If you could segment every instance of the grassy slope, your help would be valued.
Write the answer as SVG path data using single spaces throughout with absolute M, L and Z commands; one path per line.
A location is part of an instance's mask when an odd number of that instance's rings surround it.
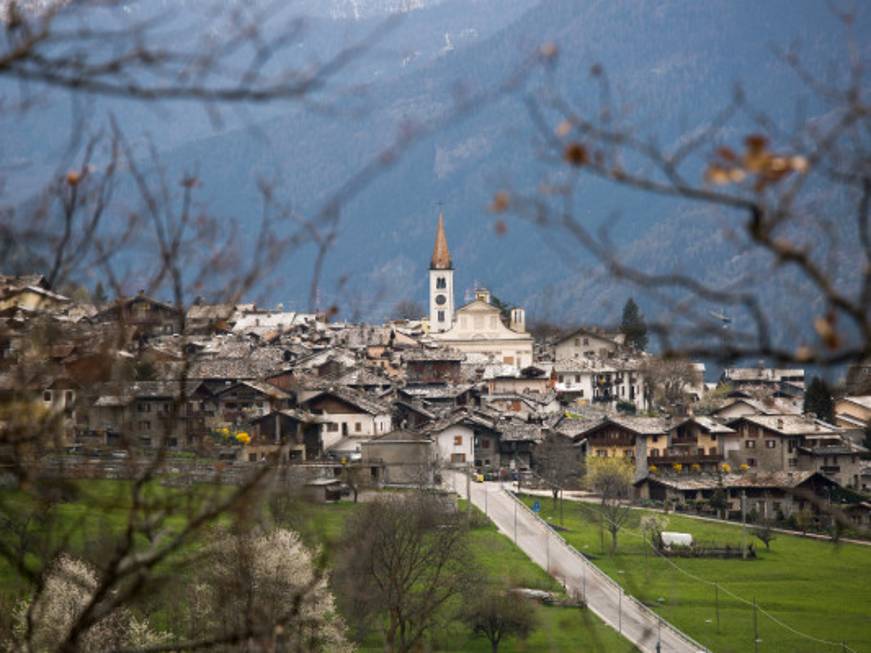
M 109 481 L 87 481 L 75 484 L 80 493 L 76 500 L 58 505 L 58 521 L 63 527 L 52 539 L 58 541 L 69 534 L 69 549 L 82 557 L 94 556 L 93 543 L 106 533 L 118 534 L 124 526 L 129 502 L 129 487 L 128 483 Z M 527 641 L 506 640 L 499 649 L 507 653 L 524 651 L 625 653 L 634 649 L 628 643 L 588 612 L 573 608 L 536 606 L 539 625 Z M 472 552 L 488 576 L 507 580 L 512 585 L 559 591 L 559 586 L 508 539 L 501 535 L 491 523 L 472 529 L 471 536 Z M 354 504 L 319 505 L 300 503 L 293 506 L 291 522 L 302 534 L 309 546 L 322 546 L 328 562 L 340 537 L 345 520 L 355 509 Z M 433 649 L 441 651 L 485 652 L 490 650 L 486 640 L 471 637 L 467 628 L 458 622 L 452 622 L 441 632 L 434 634 Z M 0 562 L 0 593 L 11 599 L 26 587 L 11 568 Z M 23 512 L 32 504 L 20 494 L 3 490 L 0 499 L 7 510 L 20 507 Z M 153 624 L 159 628 L 170 626 L 171 619 L 159 610 L 150 615 Z M 175 496 L 175 491 L 156 486 L 149 490 L 149 496 L 156 498 Z M 380 640 L 374 639 L 361 647 L 361 651 L 383 651 Z M 222 492 L 227 488 L 202 488 L 203 493 Z M 180 528 L 185 518 L 179 517 L 174 520 Z
M 535 606 L 539 626 L 525 642 L 507 638 L 500 646 L 500 652 L 587 653 L 627 653 L 636 649 L 590 613 L 576 608 Z M 512 586 L 525 587 L 561 592 L 561 587 L 507 538 L 498 532 L 495 526 L 481 516 L 470 534 L 470 544 L 473 556 L 490 578 L 504 580 Z M 310 541 L 313 535 L 328 547 L 336 542 L 341 533 L 341 523 L 353 509 L 353 504 L 344 503 L 335 505 L 306 505 L 303 531 L 304 537 Z M 467 627 L 458 621 L 453 621 L 434 635 L 430 644 L 433 650 L 455 653 L 483 653 L 491 650 L 486 639 L 471 637 Z M 359 649 L 364 652 L 375 653 L 383 652 L 383 645 L 377 636 L 372 636 Z
M 871 591 L 867 588 L 871 575 L 871 548 L 854 545 L 838 545 L 779 534 L 767 552 L 757 539 L 757 561 L 671 558 L 680 569 L 712 582 L 752 602 L 754 596 L 760 607 L 790 626 L 815 637 L 838 642 L 844 641 L 855 651 L 871 651 Z M 565 538 L 579 550 L 595 558 L 594 562 L 635 596 L 653 607 L 667 619 L 718 653 L 753 651 L 753 608 L 720 591 L 720 633 L 716 630 L 715 587 L 690 578 L 664 560 L 646 555 L 638 527 L 641 511 L 635 511 L 629 526 L 620 532 L 618 553 L 614 556 L 603 555 L 599 527 L 592 521 L 593 513 L 589 506 L 567 504 L 565 508 Z M 759 650 L 767 653 L 841 651 L 841 646 L 828 646 L 798 637 L 760 613 L 758 620 L 761 641 Z M 696 541 L 740 545 L 742 538 L 741 526 L 712 523 L 670 515 L 668 530 L 692 533 Z M 539 499 L 545 519 L 559 519 L 549 501 Z M 527 498 L 530 505 L 536 498 Z

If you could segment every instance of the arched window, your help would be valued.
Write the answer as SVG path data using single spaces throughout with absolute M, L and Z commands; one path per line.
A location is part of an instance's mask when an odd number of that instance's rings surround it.
M 437 277 L 436 282 L 436 288 L 439 289 L 445 289 L 446 287 L 446 279 L 443 277 Z

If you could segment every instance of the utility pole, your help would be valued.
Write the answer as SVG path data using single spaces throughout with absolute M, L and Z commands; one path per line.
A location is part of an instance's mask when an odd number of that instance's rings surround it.
M 467 510 L 467 514 L 471 515 L 472 504 L 471 489 L 471 462 L 466 471 L 466 476 Z
M 550 544 L 549 546 L 550 540 L 549 531 L 545 529 L 546 549 L 546 562 L 547 560 L 546 569 L 547 573 L 550 573 Z
M 747 555 L 746 530 L 746 490 L 741 490 L 741 501 L 742 523 L 742 559 L 746 560 Z
M 719 595 L 719 588 L 718 583 L 715 583 L 715 594 L 716 616 L 717 632 L 720 633 L 720 618 Z
M 622 635 L 622 600 L 623 592 L 622 587 L 620 587 L 618 597 L 618 632 Z
M 514 501 L 514 543 L 517 544 L 517 499 L 515 496 Z
M 657 617 L 657 634 L 656 653 L 661 653 L 661 618 Z
M 754 649 L 755 653 L 759 653 L 759 639 L 758 624 L 757 605 L 755 595 L 753 601 L 753 615 L 754 637 Z

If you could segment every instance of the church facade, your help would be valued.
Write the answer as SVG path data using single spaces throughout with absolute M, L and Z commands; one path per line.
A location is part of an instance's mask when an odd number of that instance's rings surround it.
M 446 238 L 444 216 L 442 212 L 438 218 L 436 238 L 429 271 L 429 326 L 431 337 L 440 344 L 467 354 L 479 355 L 491 361 L 513 366 L 522 369 L 532 364 L 534 339 L 525 329 L 525 311 L 521 308 L 512 308 L 507 325 L 499 308 L 491 303 L 491 296 L 488 290 L 482 288 L 476 289 L 474 300 L 457 309 L 454 308 L 453 266 Z

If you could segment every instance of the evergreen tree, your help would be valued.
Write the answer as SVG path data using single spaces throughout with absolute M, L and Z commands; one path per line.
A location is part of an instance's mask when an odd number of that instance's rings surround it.
M 803 409 L 803 413 L 814 413 L 820 419 L 830 422 L 834 422 L 834 404 L 830 390 L 825 381 L 816 375 L 806 389 L 804 398 Z
M 106 303 L 107 299 L 106 293 L 102 283 L 98 281 L 95 287 L 93 295 L 93 303 L 99 306 Z
M 645 350 L 648 342 L 647 330 L 647 326 L 643 316 L 638 306 L 635 302 L 633 298 L 629 298 L 624 306 L 621 325 L 621 331 L 625 336 L 625 343 L 630 346 L 639 351 Z

